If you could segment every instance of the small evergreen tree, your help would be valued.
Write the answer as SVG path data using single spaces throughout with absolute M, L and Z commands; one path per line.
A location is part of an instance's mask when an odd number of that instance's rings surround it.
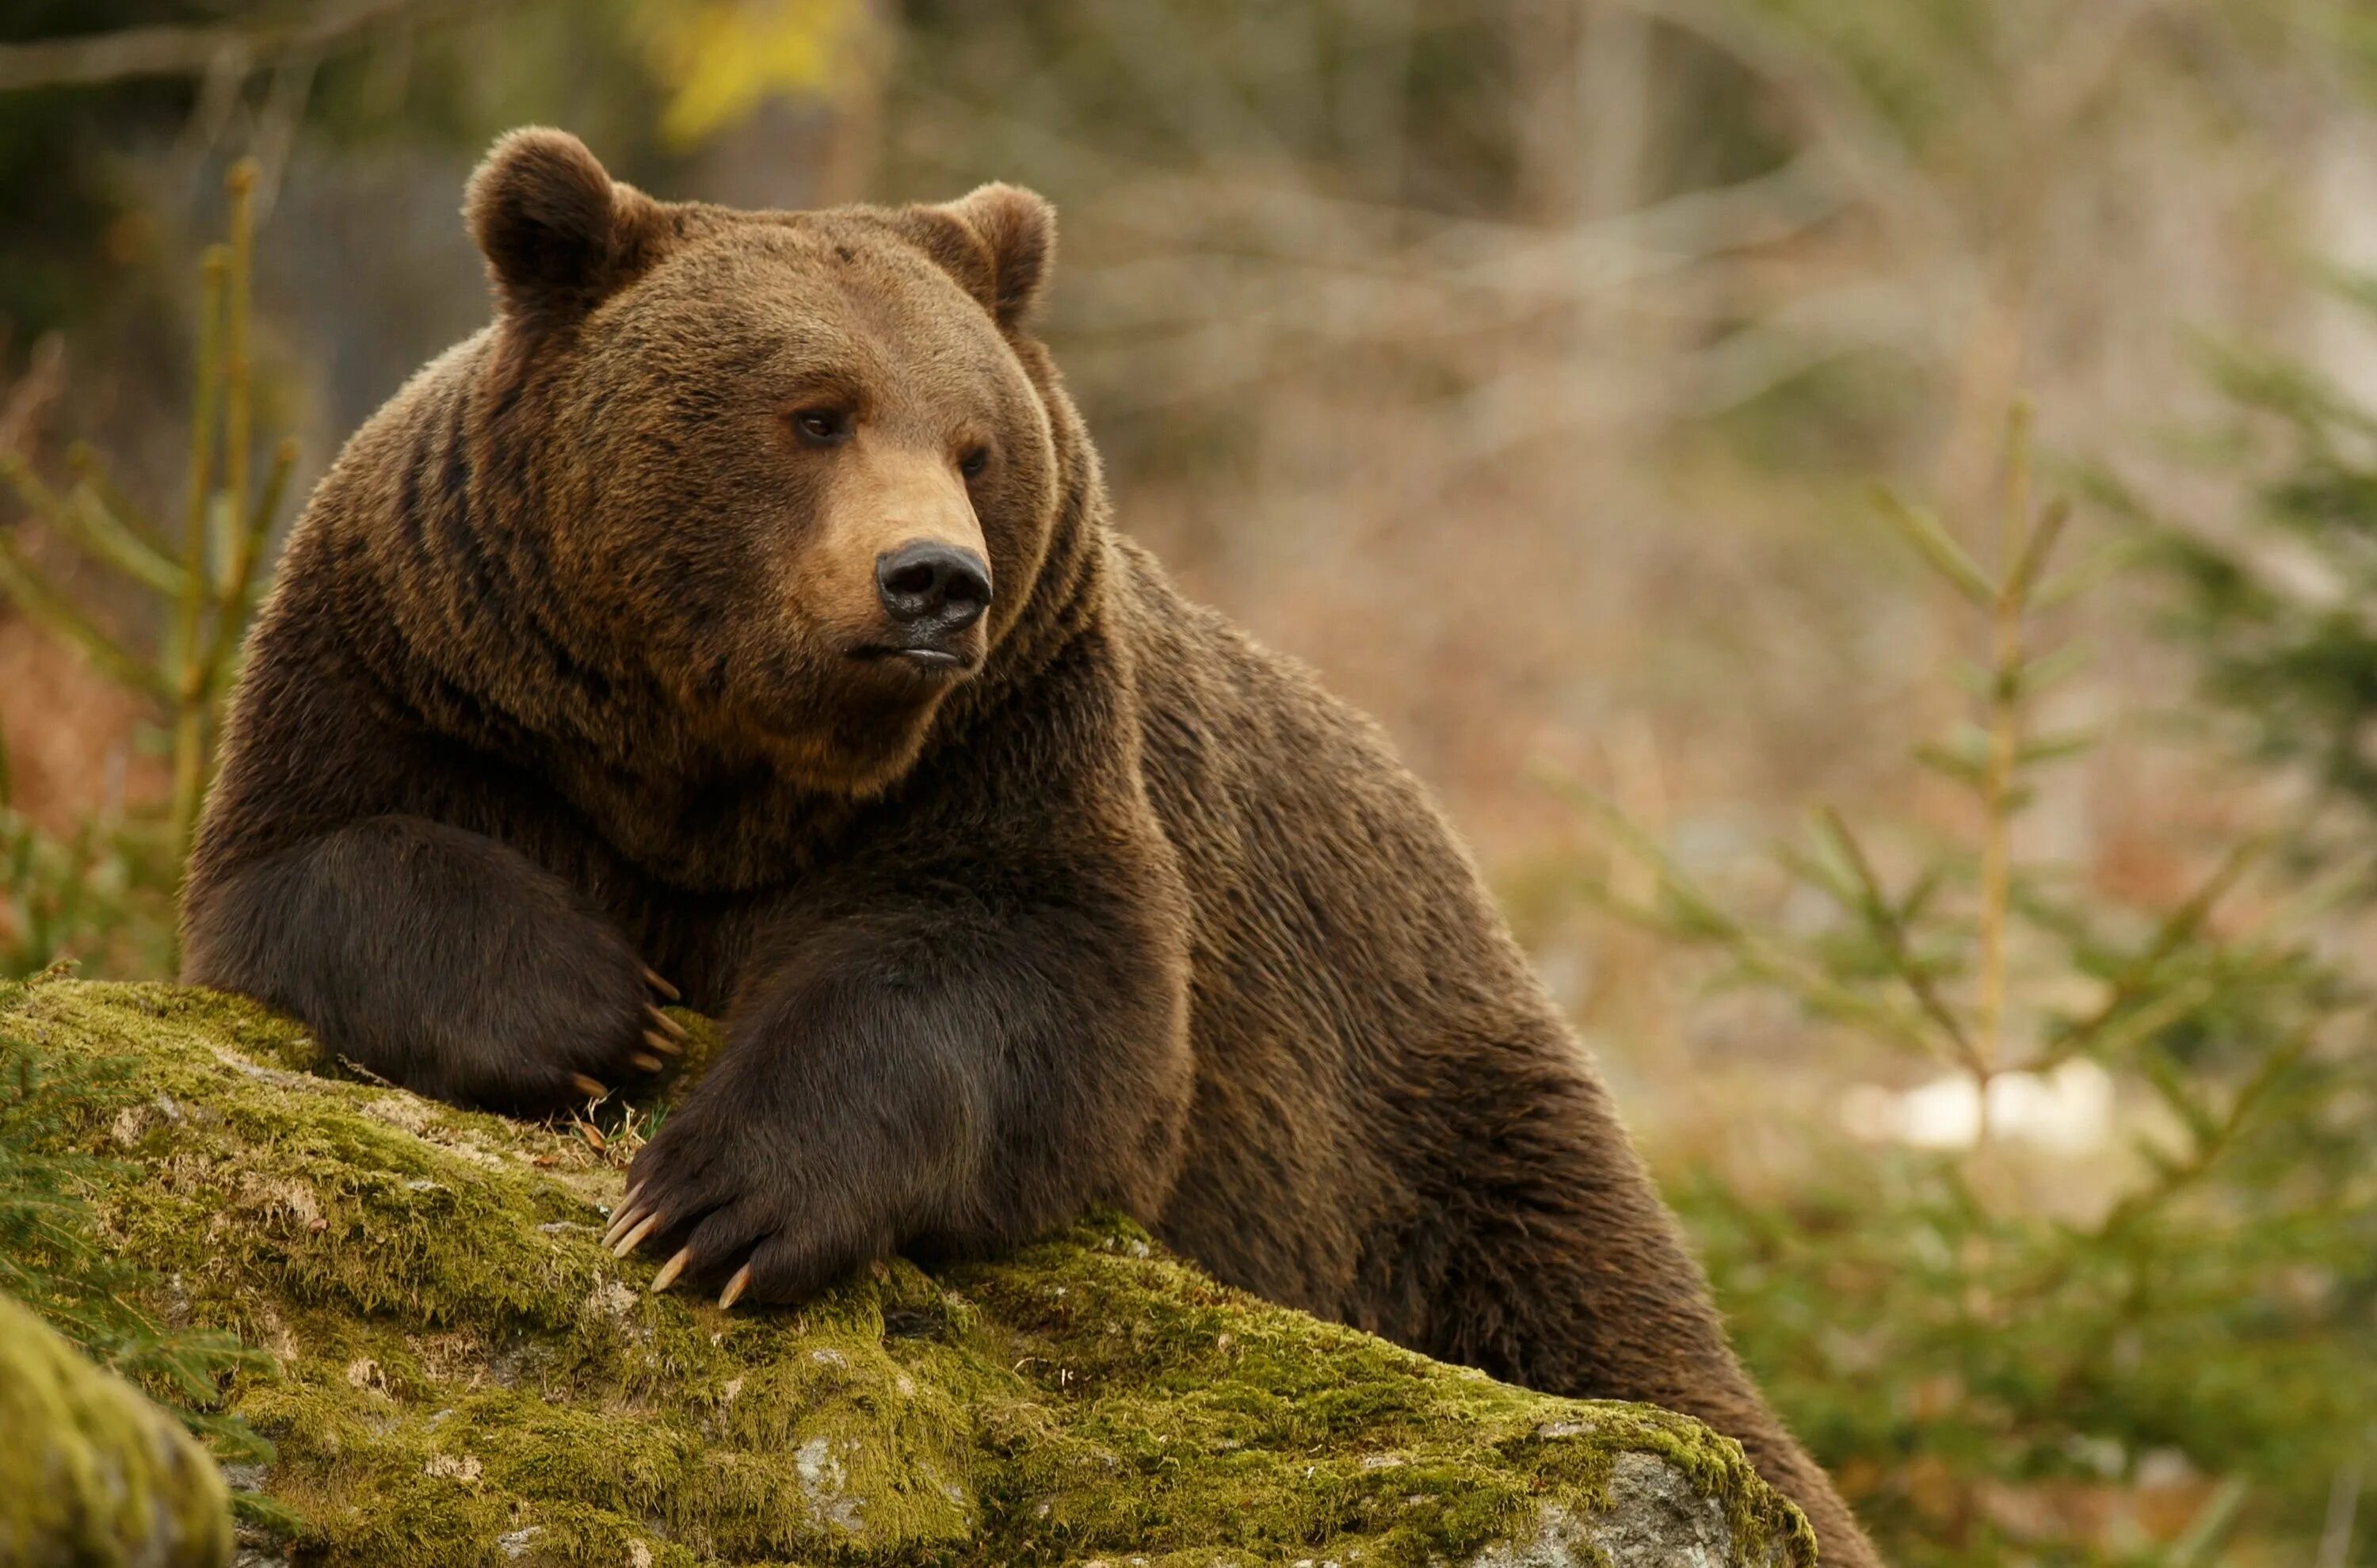
M 2285 358 L 2231 346 L 2212 351 L 2212 367 L 2232 415 L 2202 449 L 2208 464 L 2224 480 L 2243 474 L 2244 494 L 2216 530 L 2183 526 L 2156 512 L 2106 473 L 2091 475 L 2100 495 L 2143 530 L 2151 557 L 2173 592 L 2168 630 L 2198 664 L 2204 694 L 2240 723 L 2252 753 L 2287 771 L 2307 785 L 2304 818 L 2287 845 L 2298 860 L 2348 863 L 2360 868 L 2366 894 L 2377 895 L 2377 414 L 2323 377 Z M 2377 315 L 2377 279 L 2341 284 L 2350 302 Z
M 1814 916 L 1771 928 L 1727 910 L 1657 842 L 1587 791 L 1577 797 L 1606 829 L 1612 864 L 1583 876 L 1585 892 L 1625 918 L 1722 959 L 1726 979 L 1781 990 L 1822 1021 L 1899 1055 L 1970 1107 L 1970 1127 L 1927 1148 L 1810 1129 L 1811 1181 L 1774 1199 L 1702 1171 L 1670 1188 L 1704 1251 L 1746 1355 L 1793 1423 L 1842 1478 L 1893 1561 L 1905 1564 L 2352 1562 L 2339 1536 L 2377 1427 L 2377 1071 L 2367 991 L 2315 952 L 2304 922 L 2323 891 L 2289 883 L 2254 842 L 2212 852 L 2192 892 L 2164 908 L 2135 908 L 2090 889 L 2067 868 L 2025 854 L 2017 829 L 2047 770 L 2087 749 L 2092 737 L 2040 733 L 2039 693 L 2071 661 L 2041 644 L 2045 612 L 2099 574 L 2050 575 L 2066 513 L 2030 506 L 2025 430 L 2019 421 L 1994 570 L 1975 560 L 1934 518 L 1885 497 L 1884 513 L 1982 623 L 1986 656 L 1965 674 L 1973 721 L 1917 755 L 1971 800 L 1968 836 L 1867 835 L 1828 809 L 1780 859 Z M 2036 1161 L 2000 1123 L 2023 1096 L 2077 1071 L 2110 1087 L 2109 1124 L 2124 1139 L 2072 1175 Z M 2042 1203 L 2039 1186 L 2058 1180 L 2101 1189 Z
M 250 315 L 253 164 L 243 161 L 229 173 L 230 236 L 203 257 L 199 359 L 191 416 L 189 469 L 178 530 L 170 535 L 111 483 L 95 455 L 78 445 L 71 451 L 72 486 L 53 486 L 20 454 L 0 451 L 0 478 L 43 525 L 152 602 L 162 631 L 152 642 L 120 634 L 44 573 L 7 529 L 0 526 L 0 596 L 78 651 L 95 668 L 149 704 L 165 724 L 172 793 L 162 812 L 90 820 L 66 842 L 44 833 L 15 810 L 5 753 L 0 760 L 0 976 L 24 976 L 68 956 L 141 975 L 173 969 L 175 894 L 214 760 L 223 707 L 237 673 L 243 636 L 266 584 L 265 552 L 294 458 L 293 442 L 281 441 L 259 479 L 256 473 Z

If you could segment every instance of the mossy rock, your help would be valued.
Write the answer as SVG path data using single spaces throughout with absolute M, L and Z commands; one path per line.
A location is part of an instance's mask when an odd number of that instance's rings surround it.
M 120 1378 L 93 1365 L 23 1306 L 0 1297 L 0 1562 L 14 1564 L 152 1564 L 159 1568 L 214 1568 L 231 1562 L 233 1545 L 229 1500 L 223 1478 L 202 1447 L 176 1421 Z
M 1756 1479 L 1737 1446 L 1678 1415 L 1535 1395 L 1224 1288 L 1117 1218 L 1097 1218 L 1006 1260 L 927 1273 L 902 1261 L 879 1267 L 794 1311 L 650 1294 L 648 1262 L 615 1260 L 599 1245 L 634 1131 L 615 1126 L 603 1150 L 584 1131 L 449 1109 L 345 1071 L 297 1026 L 235 1000 L 191 989 L 48 980 L 0 992 L 0 1031 L 47 1053 L 137 1061 L 74 1111 L 66 1141 L 112 1161 L 96 1203 L 110 1242 L 153 1269 L 172 1320 L 233 1330 L 278 1363 L 225 1389 L 225 1405 L 278 1445 L 276 1462 L 233 1476 L 304 1526 L 248 1540 L 246 1561 L 368 1564 L 1808 1564 L 1813 1538 L 1797 1512 Z

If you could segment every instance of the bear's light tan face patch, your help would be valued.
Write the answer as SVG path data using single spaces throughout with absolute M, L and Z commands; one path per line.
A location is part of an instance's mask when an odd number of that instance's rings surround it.
M 848 647 L 883 644 L 896 637 L 878 590 L 878 563 L 912 545 L 940 545 L 987 557 L 984 533 L 958 469 L 948 452 L 902 442 L 862 423 L 845 447 L 832 455 L 832 473 L 809 542 L 796 560 L 798 581 L 790 588 L 813 615 Z M 979 661 L 983 636 L 979 624 L 969 629 L 968 664 Z

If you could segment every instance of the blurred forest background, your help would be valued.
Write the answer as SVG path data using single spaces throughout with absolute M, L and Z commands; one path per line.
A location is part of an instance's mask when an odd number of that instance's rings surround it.
M 1443 796 L 1594 1050 L 1709 1263 L 1747 1358 L 1901 1564 L 2377 1564 L 2377 1047 L 2369 1004 L 2377 926 L 2377 14 L 2350 0 L 18 0 L 0 6 L 0 966 L 170 975 L 176 849 L 243 622 L 279 533 L 349 430 L 488 307 L 456 209 L 464 174 L 499 130 L 558 124 L 655 193 L 760 206 L 947 197 L 996 176 L 1053 197 L 1065 235 L 1049 333 L 1102 445 L 1123 521 L 1188 583 L 1371 711 Z

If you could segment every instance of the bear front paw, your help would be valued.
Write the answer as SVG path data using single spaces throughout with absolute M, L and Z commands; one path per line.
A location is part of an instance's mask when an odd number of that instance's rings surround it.
M 646 1001 L 631 1022 L 636 1036 L 623 1053 L 615 1047 L 608 1055 L 612 1077 L 628 1080 L 648 1080 L 666 1071 L 681 1055 L 688 1032 L 653 1002 Z M 613 1087 L 586 1071 L 572 1070 L 567 1074 L 569 1086 L 590 1101 L 608 1098 Z M 675 1002 L 681 995 L 678 988 L 648 966 L 641 971 L 647 985 L 664 1000 Z
M 553 973 L 518 976 L 508 984 L 504 1004 L 474 1019 L 465 1011 L 439 1018 L 433 1047 L 399 1070 L 410 1085 L 440 1098 L 528 1115 L 552 1114 L 608 1097 L 619 1087 L 640 1088 L 669 1070 L 683 1050 L 687 1032 L 657 1005 L 677 993 L 663 978 L 631 958 L 624 974 L 614 978 L 604 966 L 555 967 Z
M 699 1096 L 670 1115 L 631 1167 L 627 1191 L 603 1240 L 621 1258 L 640 1248 L 665 1258 L 650 1287 L 664 1292 L 682 1278 L 719 1289 L 719 1306 L 731 1309 L 739 1299 L 790 1303 L 806 1299 L 851 1269 L 890 1250 L 888 1229 L 868 1222 L 849 1202 L 830 1196 L 811 1156 L 744 1117 L 706 1115 Z

